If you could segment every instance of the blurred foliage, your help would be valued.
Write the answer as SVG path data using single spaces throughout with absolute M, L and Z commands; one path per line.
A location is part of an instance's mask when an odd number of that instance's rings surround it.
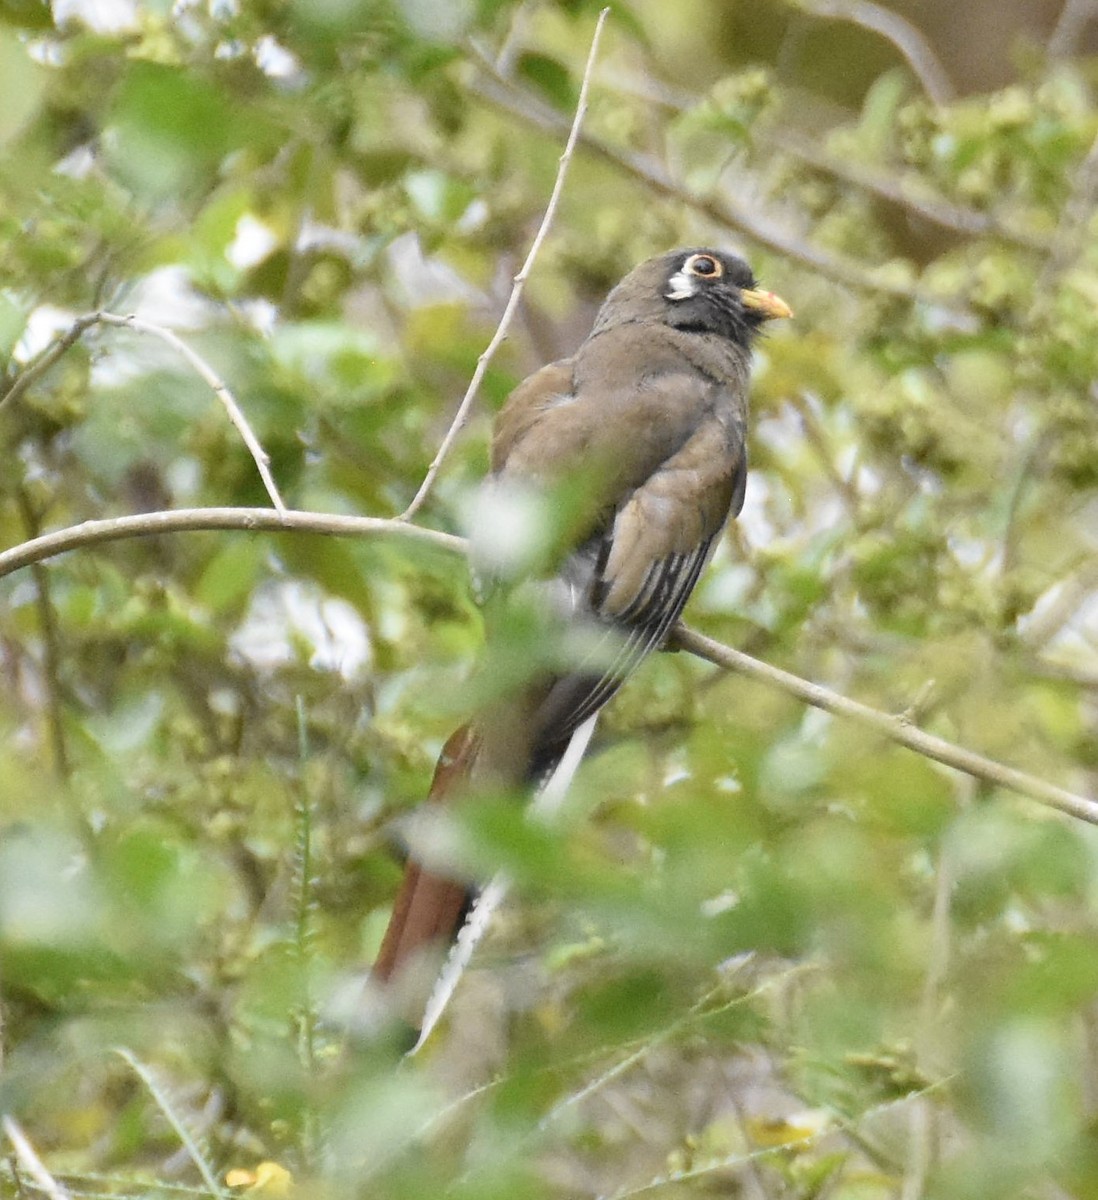
M 379 1197 L 635 1195 L 977 1200 L 1098 1196 L 1098 838 L 1092 830 L 955 775 L 758 685 L 673 654 L 650 662 L 613 705 L 560 829 L 531 825 L 513 802 L 486 800 L 455 820 L 463 857 L 485 873 L 505 865 L 517 889 L 429 1053 L 410 1064 L 364 1014 L 360 989 L 400 873 L 391 821 L 423 796 L 439 743 L 465 712 L 482 630 L 463 564 L 413 542 L 200 533 L 107 544 L 3 581 L 0 719 L 0 1111 L 15 1114 L 48 1168 L 81 1195 L 207 1195 L 215 1178 L 226 1194 Z M 870 28 L 779 0 L 624 0 L 612 9 L 582 147 L 511 337 L 487 375 L 480 410 L 420 516 L 435 528 L 458 529 L 470 485 L 483 473 L 489 416 L 523 374 L 578 344 L 604 291 L 639 259 L 677 244 L 734 243 L 798 313 L 759 348 L 747 507 L 700 587 L 689 616 L 710 634 L 1048 779 L 1091 792 L 1098 753 L 1098 609 L 1093 602 L 1098 470 L 1098 245 L 1095 228 L 1098 59 L 1039 28 L 1035 5 L 908 5 L 953 76 L 957 99 L 934 103 L 898 44 Z M 393 516 L 412 498 L 493 327 L 548 197 L 599 5 L 591 0 L 307 0 L 158 4 L 0 3 L 0 331 L 5 391 L 79 313 L 102 307 L 173 327 L 231 384 L 292 507 Z M 123 329 L 92 328 L 1 412 L 0 536 L 5 546 L 92 517 L 185 506 L 265 503 L 252 462 L 206 385 L 164 344 Z M 965 42 L 952 25 L 971 7 L 988 35 Z M 996 29 L 1030 33 L 1007 48 Z

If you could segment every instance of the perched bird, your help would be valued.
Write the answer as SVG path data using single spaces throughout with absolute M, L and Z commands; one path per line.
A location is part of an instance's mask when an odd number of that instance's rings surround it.
M 541 587 L 558 624 L 587 628 L 589 649 L 581 660 L 559 671 L 544 671 L 522 684 L 521 693 L 485 710 L 450 737 L 439 759 L 428 801 L 442 804 L 469 787 L 537 785 L 555 768 L 575 732 L 607 702 L 646 655 L 660 646 L 679 617 L 727 519 L 742 507 L 746 479 L 745 430 L 751 345 L 765 321 L 792 315 L 782 299 L 758 288 L 748 264 L 733 254 L 702 248 L 672 251 L 638 265 L 609 293 L 588 336 L 573 356 L 538 369 L 514 390 L 495 421 L 488 487 L 504 505 L 510 495 L 545 494 L 579 476 L 585 482 L 579 515 L 568 525 L 569 540 Z M 475 894 L 469 881 L 448 875 L 411 858 L 372 975 L 386 982 L 429 947 L 454 940 Z

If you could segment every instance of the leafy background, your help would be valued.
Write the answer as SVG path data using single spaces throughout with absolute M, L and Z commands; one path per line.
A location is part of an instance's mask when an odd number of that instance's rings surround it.
M 399 876 L 390 822 L 423 796 L 440 742 L 458 719 L 482 632 L 461 561 L 412 540 L 205 532 L 137 539 L 81 551 L 5 579 L 0 657 L 0 965 L 4 1056 L 0 1098 L 56 1181 L 80 1195 L 296 1194 L 339 1197 L 653 1196 L 1047 1198 L 1098 1196 L 1098 842 L 1092 828 L 951 772 L 763 686 L 678 653 L 650 662 L 615 703 L 559 829 L 532 828 L 516 806 L 481 804 L 457 830 L 479 869 L 508 868 L 518 888 L 432 1047 L 411 1064 L 370 1017 L 359 994 Z M 477 414 L 418 519 L 457 531 L 467 490 L 483 471 L 489 416 L 524 372 L 575 347 L 606 289 L 640 258 L 678 244 L 735 244 L 797 312 L 757 354 L 748 503 L 694 599 L 689 620 L 715 637 L 1054 782 L 1093 790 L 1098 644 L 1096 585 L 1098 25 L 1092 3 L 794 0 L 623 0 L 611 7 L 581 147 L 510 337 L 488 372 Z M 548 199 L 599 6 L 586 0 L 305 0 L 142 5 L 5 0 L 0 7 L 0 338 L 9 386 L 82 311 L 132 312 L 176 330 L 224 377 L 248 414 L 291 506 L 392 517 L 413 497 L 496 321 Z M 95 327 L 1 411 L 0 538 L 5 546 L 89 518 L 184 506 L 265 504 L 253 463 L 207 386 L 169 346 L 126 330 Z M 5 1194 L 40 1194 L 14 1153 L 0 1169 Z

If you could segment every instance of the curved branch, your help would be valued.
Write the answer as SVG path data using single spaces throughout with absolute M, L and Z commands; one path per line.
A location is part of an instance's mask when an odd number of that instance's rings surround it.
M 427 543 L 450 553 L 464 554 L 466 546 L 463 538 L 398 520 L 289 510 L 280 512 L 267 508 L 212 507 L 162 511 L 105 519 L 91 520 L 44 535 L 0 553 L 0 578 L 31 565 L 81 547 L 138 537 L 175 532 L 233 530 L 281 532 L 303 532 L 336 536 L 380 535 L 402 537 Z
M 158 338 L 182 356 L 214 393 L 249 452 L 275 509 L 281 513 L 287 511 L 270 470 L 270 458 L 254 433 L 230 389 L 208 362 L 170 329 L 138 318 L 136 314 L 122 315 L 99 311 L 78 316 L 69 328 L 47 347 L 37 358 L 27 365 L 0 399 L 0 406 L 14 402 L 93 326 L 98 325 L 127 329 Z
M 814 16 L 848 21 L 877 34 L 891 43 L 904 59 L 931 100 L 938 105 L 948 103 L 954 96 L 954 89 L 948 75 L 925 36 L 916 26 L 899 14 L 871 0 L 794 0 L 795 7 Z
M 213 392 L 225 410 L 230 421 L 245 443 L 275 509 L 284 513 L 285 506 L 270 470 L 270 457 L 257 438 L 229 388 L 207 361 L 170 329 L 138 318 L 135 314 L 121 316 L 102 312 L 97 315 L 99 321 L 106 325 L 131 329 L 136 332 L 159 338 L 183 357 Z

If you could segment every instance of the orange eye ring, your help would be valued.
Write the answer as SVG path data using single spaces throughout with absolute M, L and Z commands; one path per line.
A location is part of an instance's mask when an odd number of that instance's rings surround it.
M 714 256 L 707 254 L 695 254 L 686 260 L 683 267 L 684 272 L 701 278 L 710 280 L 720 278 L 724 272 L 723 265 Z

